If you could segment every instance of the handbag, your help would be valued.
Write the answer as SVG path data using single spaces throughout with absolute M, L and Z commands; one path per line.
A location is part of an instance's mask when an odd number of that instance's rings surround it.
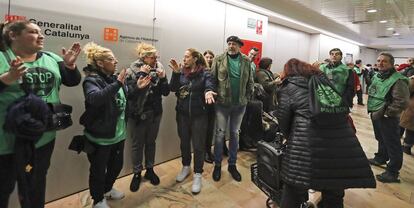
M 72 106 L 65 104 L 56 104 L 48 103 L 48 105 L 52 113 L 49 119 L 49 123 L 48 130 L 62 130 L 67 128 L 71 126 L 73 123 L 71 116 L 72 110 Z

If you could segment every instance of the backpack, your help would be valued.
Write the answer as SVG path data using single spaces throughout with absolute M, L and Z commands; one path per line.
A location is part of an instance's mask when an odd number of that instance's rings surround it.
M 336 89 L 334 85 L 328 79 L 325 74 L 320 74 L 318 75 L 314 75 L 310 77 L 308 85 L 309 85 L 309 107 L 313 118 L 322 116 L 339 115 L 349 114 L 349 109 L 347 104 L 345 100 L 341 95 Z

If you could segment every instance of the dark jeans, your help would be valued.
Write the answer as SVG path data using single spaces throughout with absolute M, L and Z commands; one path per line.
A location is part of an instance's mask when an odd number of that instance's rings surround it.
M 89 183 L 90 193 L 95 204 L 103 200 L 105 193 L 111 190 L 113 185 L 121 170 L 123 165 L 123 159 L 124 139 L 123 141 L 110 145 L 99 145 L 94 143 L 90 143 L 95 147 L 95 151 L 91 154 L 87 154 L 90 164 L 90 168 Z
M 215 113 L 214 106 L 208 106 L 207 123 L 207 127 L 206 131 L 207 131 L 205 147 L 205 151 L 207 152 L 211 152 L 211 148 L 214 135 L 215 125 Z
M 358 104 L 363 104 L 363 94 L 362 96 L 363 92 L 362 94 L 362 89 L 358 91 L 356 91 L 357 99 Z
M 183 166 L 190 166 L 191 160 L 191 142 L 193 147 L 194 153 L 194 173 L 202 173 L 203 171 L 205 148 L 206 133 L 207 124 L 207 115 L 202 115 L 191 117 L 182 114 L 177 112 L 176 118 L 178 134 L 181 140 L 180 145 L 181 152 L 182 156 L 182 162 Z
M 215 159 L 215 165 L 221 166 L 222 158 L 222 154 L 227 125 L 227 124 L 230 119 L 230 133 L 229 150 L 229 154 L 228 165 L 235 165 L 237 160 L 237 153 L 239 136 L 240 132 L 240 128 L 246 107 L 245 105 L 241 106 L 223 106 L 219 104 L 216 104 L 216 126 L 215 145 L 214 149 Z
M 308 190 L 299 188 L 285 184 L 283 188 L 283 192 L 280 207 L 283 208 L 300 208 L 302 204 L 308 200 Z M 318 205 L 319 208 L 344 208 L 343 202 L 343 198 L 345 194 L 343 189 L 339 189 L 337 190 L 321 190 L 322 198 Z
M 143 154 L 145 150 L 145 166 L 148 170 L 148 168 L 153 168 L 155 159 L 156 144 L 156 140 L 158 133 L 162 115 L 162 113 L 158 115 L 149 114 L 145 120 L 138 120 L 130 119 L 129 123 L 133 126 L 131 138 L 132 138 L 132 153 L 133 173 L 140 173 L 143 169 L 142 160 L 143 162 Z
M 34 174 L 33 181 L 34 186 L 29 188 L 31 207 L 32 208 L 43 208 L 45 203 L 46 179 L 47 172 L 50 165 L 50 161 L 52 153 L 54 148 L 55 140 L 35 150 Z M 0 155 L 0 208 L 7 208 L 10 194 L 13 192 L 14 188 L 17 178 L 16 167 L 14 161 L 14 154 L 9 154 L 7 155 Z M 20 205 L 23 207 L 25 205 Z
M 414 144 L 414 131 L 413 131 L 406 129 L 406 135 L 405 133 L 404 143 L 407 145 L 412 147 Z
M 392 174 L 398 175 L 400 170 L 402 166 L 403 158 L 402 145 L 401 147 L 400 137 L 399 118 L 395 117 L 389 117 L 387 118 L 383 117 L 376 120 L 372 120 L 376 140 L 378 140 L 378 151 L 375 155 L 374 159 L 379 162 L 383 163 L 389 160 L 386 170 Z

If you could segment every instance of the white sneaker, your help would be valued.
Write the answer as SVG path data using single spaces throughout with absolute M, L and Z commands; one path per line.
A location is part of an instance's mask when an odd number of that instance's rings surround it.
M 104 194 L 104 197 L 110 200 L 112 199 L 113 200 L 119 200 L 125 197 L 125 194 L 123 192 L 119 191 L 114 188 L 112 188 L 111 191 L 108 192 Z
M 180 173 L 177 175 L 176 180 L 178 182 L 180 182 L 184 181 L 185 178 L 188 177 L 188 176 L 190 172 L 190 166 L 183 166 L 183 167 Z
M 195 173 L 193 177 L 192 192 L 193 194 L 197 194 L 201 191 L 202 183 L 202 174 L 200 173 Z
M 108 204 L 107 203 L 106 199 L 104 197 L 104 199 L 93 206 L 93 208 L 110 208 Z

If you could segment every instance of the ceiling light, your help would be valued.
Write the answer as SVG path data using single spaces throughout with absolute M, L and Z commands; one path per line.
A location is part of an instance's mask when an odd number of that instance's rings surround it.
M 394 36 L 397 36 L 401 35 L 397 32 L 393 33 Z
M 391 27 L 386 29 L 389 31 L 391 31 L 395 29 Z
M 380 23 L 387 23 L 389 21 L 385 20 L 381 20 L 381 21 L 378 22 Z
M 370 9 L 366 11 L 369 13 L 374 13 L 378 11 L 375 9 Z

